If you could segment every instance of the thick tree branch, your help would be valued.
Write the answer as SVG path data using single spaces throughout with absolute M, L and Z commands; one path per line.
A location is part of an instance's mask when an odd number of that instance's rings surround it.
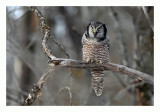
M 122 74 L 129 75 L 127 76 L 138 78 L 140 80 L 144 81 L 148 83 L 153 84 L 153 77 L 151 75 L 135 70 L 130 68 L 123 65 L 122 65 L 111 63 L 110 62 L 105 64 L 96 64 L 88 63 L 84 61 L 81 61 L 69 59 L 56 58 L 54 59 L 50 62 L 54 62 L 49 64 L 50 66 L 50 68 L 54 68 L 55 66 L 55 64 L 52 63 L 56 63 L 56 68 L 57 67 L 62 67 L 77 68 L 104 68 L 102 69 L 106 70 L 119 73 Z

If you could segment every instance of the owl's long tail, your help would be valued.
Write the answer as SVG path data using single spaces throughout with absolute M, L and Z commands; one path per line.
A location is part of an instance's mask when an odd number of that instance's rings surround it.
M 92 78 L 92 85 L 94 89 L 97 96 L 100 96 L 102 94 L 104 85 L 104 73 L 102 69 L 93 69 L 91 70 Z

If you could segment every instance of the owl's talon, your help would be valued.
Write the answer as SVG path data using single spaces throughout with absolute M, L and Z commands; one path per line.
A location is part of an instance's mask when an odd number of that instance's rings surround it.
M 92 59 L 90 59 L 90 62 L 92 63 L 96 62 Z
M 97 65 L 99 63 L 101 62 L 98 60 L 96 60 Z
M 97 60 L 96 63 L 99 64 L 103 64 L 103 62 L 99 60 Z
M 100 60 L 100 64 L 103 64 L 102 60 L 101 62 Z
M 97 62 L 95 60 L 91 59 L 86 59 L 87 63 L 92 63 Z
M 90 61 L 90 59 L 85 60 L 87 61 L 88 64 Z

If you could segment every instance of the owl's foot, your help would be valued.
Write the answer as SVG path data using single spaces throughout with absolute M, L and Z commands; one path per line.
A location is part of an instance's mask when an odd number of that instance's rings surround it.
M 96 61 L 92 59 L 87 59 L 87 61 L 86 59 L 87 63 L 95 63 Z
M 104 64 L 103 61 L 99 60 L 89 59 L 90 58 L 86 59 L 87 63 L 93 63 L 100 64 Z
M 96 60 L 96 63 L 98 64 L 102 64 L 104 63 L 100 60 Z

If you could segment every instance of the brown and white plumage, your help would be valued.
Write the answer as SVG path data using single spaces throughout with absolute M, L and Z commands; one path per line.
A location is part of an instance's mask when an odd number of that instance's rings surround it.
M 101 22 L 93 21 L 95 22 L 92 22 L 88 25 L 87 30 L 83 35 L 82 40 L 83 50 L 82 48 L 83 56 L 83 60 L 88 61 L 86 62 L 100 63 L 102 63 L 100 64 L 109 62 L 109 38 L 108 38 L 106 26 Z M 92 85 L 94 89 L 97 96 L 100 96 L 102 94 L 103 90 L 104 82 L 104 78 L 103 80 L 104 74 L 103 69 L 99 68 L 94 68 L 96 69 L 91 69 L 92 79 Z

